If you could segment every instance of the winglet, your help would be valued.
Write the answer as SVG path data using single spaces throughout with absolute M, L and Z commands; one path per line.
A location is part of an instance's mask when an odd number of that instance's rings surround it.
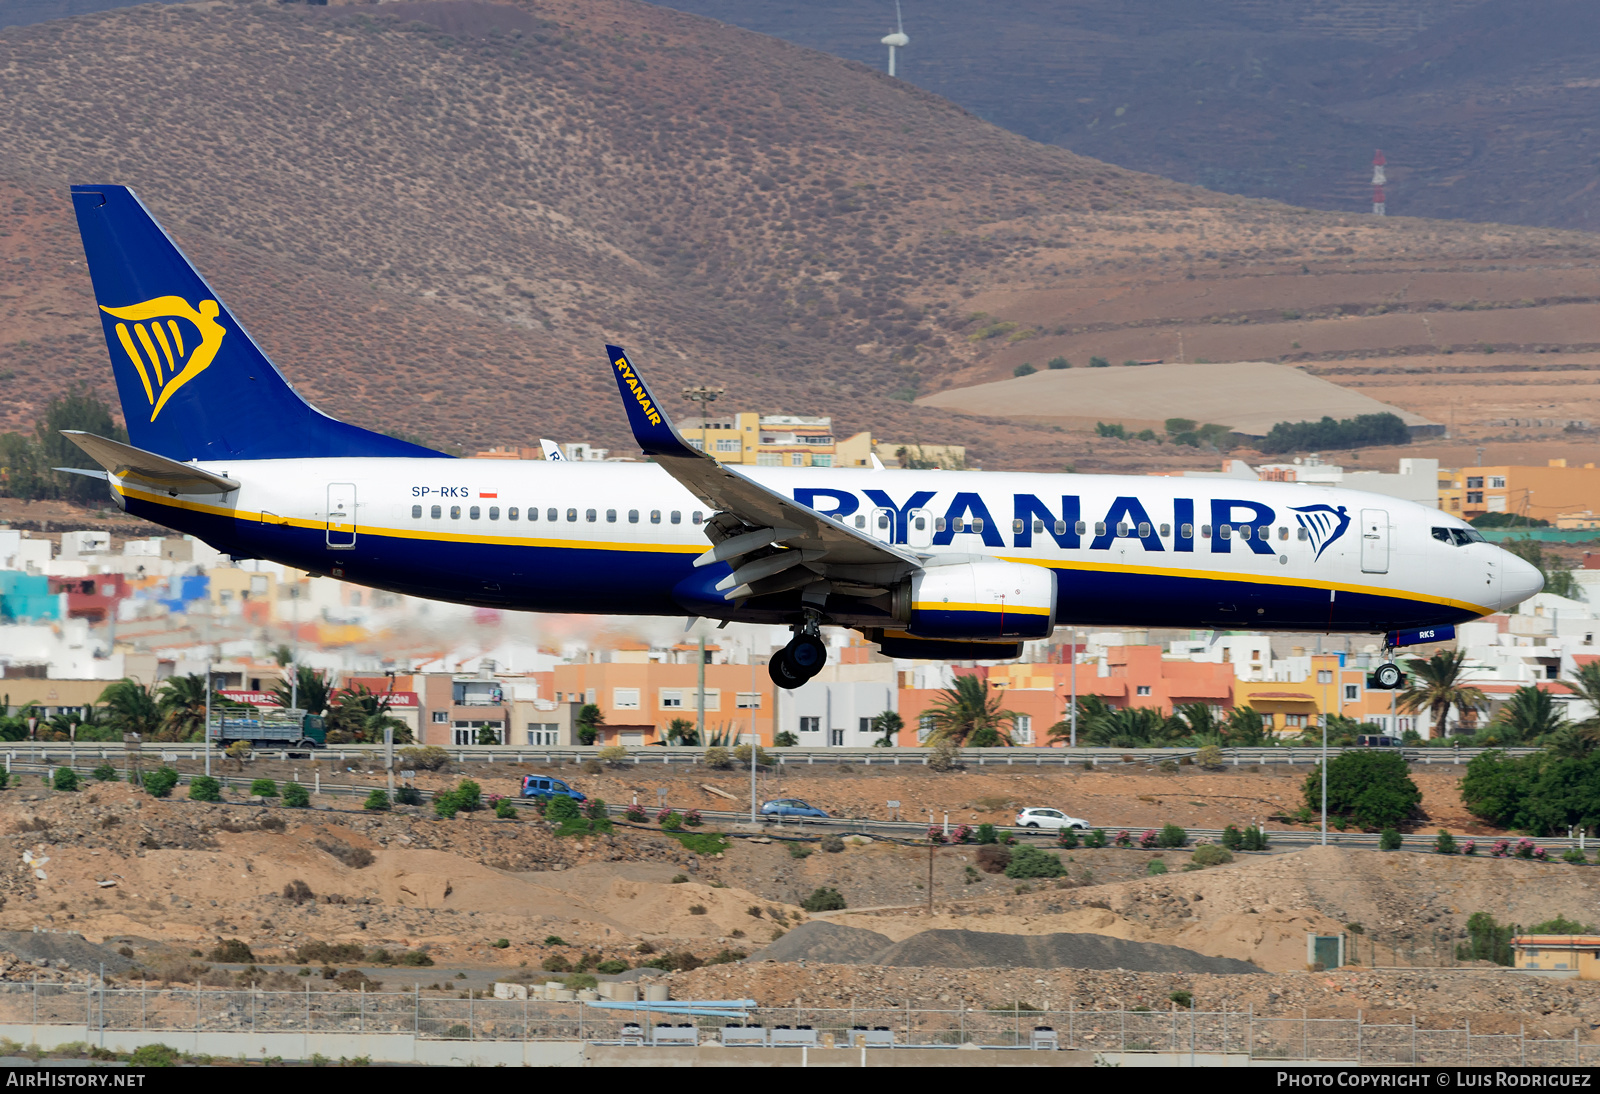
M 546 461 L 565 461 L 566 457 L 561 452 L 560 448 L 554 441 L 544 438 L 540 438 L 540 443 L 543 456 Z
M 646 455 L 688 458 L 699 458 L 704 455 L 683 440 L 630 361 L 622 347 L 607 345 L 607 350 L 633 435 Z

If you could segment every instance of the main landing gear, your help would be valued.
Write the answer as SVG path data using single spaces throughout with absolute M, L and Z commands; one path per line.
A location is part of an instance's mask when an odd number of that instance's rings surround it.
M 816 675 L 825 666 L 827 658 L 826 646 L 821 639 L 818 619 L 815 613 L 808 612 L 805 621 L 794 628 L 794 636 L 790 643 L 773 655 L 768 667 L 770 677 L 777 686 L 789 690 L 800 687 Z

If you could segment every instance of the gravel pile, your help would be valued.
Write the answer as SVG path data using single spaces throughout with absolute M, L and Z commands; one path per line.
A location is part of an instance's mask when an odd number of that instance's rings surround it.
M 763 961 L 947 969 L 994 968 L 1059 968 L 1224 974 L 1260 973 L 1264 971 L 1248 961 L 1205 955 L 1176 946 L 1129 941 L 1095 934 L 1067 933 L 1020 935 L 953 929 L 927 930 L 896 943 L 879 933 L 825 921 L 810 921 L 760 951 L 756 958 Z
M 1018 935 L 946 929 L 925 931 L 892 946 L 873 957 L 873 964 L 897 967 L 942 968 L 1045 968 L 1122 969 L 1134 972 L 1183 972 L 1224 974 L 1259 973 L 1263 970 L 1247 961 L 1205 955 L 1176 946 L 1130 941 L 1096 934 L 1062 933 L 1039 935 Z
M 822 919 L 805 923 L 789 931 L 781 938 L 761 950 L 756 959 L 780 962 L 808 961 L 829 964 L 878 964 L 877 956 L 894 946 L 889 936 L 868 930 L 837 924 Z
M 19 931 L 0 931 L 0 950 L 14 954 L 25 963 L 42 967 L 98 972 L 102 964 L 108 974 L 125 972 L 135 964 L 132 960 L 119 954 L 112 947 L 90 943 L 80 935 L 72 933 Z

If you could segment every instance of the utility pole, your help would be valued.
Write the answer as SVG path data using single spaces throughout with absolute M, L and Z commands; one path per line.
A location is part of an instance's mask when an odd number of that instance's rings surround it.
M 212 705 L 211 701 L 212 681 L 212 664 L 208 656 L 206 668 L 205 683 L 205 722 L 204 731 L 205 753 L 205 774 L 210 777 L 211 771 L 211 741 Z
M 753 698 L 751 710 L 750 794 L 751 807 L 750 824 L 755 825 L 757 817 L 757 759 L 759 751 L 759 738 L 756 727 L 756 717 L 760 693 L 756 690 L 755 640 L 752 632 L 749 656 L 751 673 L 751 686 Z
M 1069 747 L 1076 748 L 1076 741 L 1078 717 L 1076 671 L 1078 660 L 1078 640 L 1079 632 L 1074 631 L 1072 637 L 1072 652 L 1070 676 L 1071 682 L 1071 697 L 1069 711 Z
M 698 640 L 697 681 L 697 700 L 696 741 L 701 747 L 705 745 L 705 724 L 704 713 L 705 679 L 706 641 L 703 634 Z
M 1325 713 L 1322 719 L 1322 751 L 1321 774 L 1321 842 L 1322 846 L 1327 846 L 1327 796 L 1328 774 L 1328 718 Z

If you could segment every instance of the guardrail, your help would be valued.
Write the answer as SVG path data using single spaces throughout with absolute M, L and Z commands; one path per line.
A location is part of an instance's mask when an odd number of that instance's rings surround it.
M 767 834 L 782 839 L 818 839 L 827 834 L 862 835 L 876 839 L 926 846 L 930 824 L 937 822 L 838 817 L 820 818 L 758 815 L 759 831 L 724 832 L 737 839 Z M 1318 845 L 1324 842 L 1320 829 L 1292 829 L 1270 830 L 1262 828 L 1269 842 L 1267 853 L 1285 848 Z M 366 798 L 377 785 L 324 782 L 315 774 L 311 783 L 301 783 L 317 795 Z M 1325 841 L 1328 846 L 1377 848 L 1381 837 L 1379 833 L 1342 832 L 1330 827 Z M 1059 835 L 1053 830 L 995 824 L 996 832 L 1055 847 Z M 680 803 L 671 807 L 685 813 L 693 807 L 705 820 L 734 824 L 749 824 L 749 810 L 706 810 Z M 1572 847 L 1587 851 L 1589 839 L 1583 834 L 1566 837 L 1544 837 L 1531 842 L 1556 852 Z M 1135 840 L 1152 825 L 1094 823 L 1111 841 L 1118 832 L 1127 832 Z M 225 790 L 247 790 L 257 776 L 219 773 L 213 776 Z M 1402 849 L 1431 851 L 1437 835 L 1415 833 L 1402 835 Z M 1190 846 L 1202 841 L 1221 842 L 1224 829 L 1185 828 Z M 46 774 L 58 765 L 18 760 L 8 768 Z M 1485 856 L 1498 839 L 1514 840 L 1522 837 L 1462 837 L 1457 842 L 1475 838 Z M 613 818 L 623 818 L 631 806 L 607 803 L 607 814 Z M 535 809 L 537 804 L 532 799 L 507 798 L 517 809 Z M 191 784 L 196 775 L 180 773 L 179 785 Z M 941 832 L 949 834 L 961 825 L 940 823 Z M 74 766 L 81 776 L 89 773 L 85 767 Z M 657 830 L 646 824 L 633 826 L 645 830 Z M 657 812 L 661 806 L 647 807 L 647 812 Z
M 1200 749 L 1192 747 L 1147 748 L 1059 747 L 999 747 L 959 749 L 959 762 L 977 767 L 1012 766 L 1156 764 L 1163 760 L 1193 760 Z M 781 747 L 762 745 L 767 760 L 782 766 L 824 763 L 859 763 L 865 765 L 927 765 L 930 750 L 919 747 Z M 453 746 L 445 750 L 455 762 L 573 763 L 598 757 L 596 746 L 474 746 Z M 1310 765 L 1321 761 L 1321 747 L 1261 746 L 1221 748 L 1224 765 L 1267 764 Z M 108 758 L 124 754 L 121 742 L 82 742 L 75 746 L 67 742 L 17 741 L 0 743 L 0 752 L 11 756 L 38 755 L 51 759 L 73 753 Z M 1515 757 L 1543 751 L 1532 747 L 1478 748 L 1413 747 L 1396 749 L 1408 762 L 1428 765 L 1464 763 L 1488 751 L 1500 751 Z M 701 763 L 704 747 L 627 747 L 624 762 L 636 765 Z M 349 745 L 313 750 L 267 748 L 255 754 L 286 757 L 289 752 L 321 759 L 374 761 L 381 758 L 383 745 Z M 144 741 L 140 754 L 169 760 L 204 758 L 204 743 L 165 743 Z M 1374 749 L 1329 747 L 1329 756 Z M 402 749 L 419 746 L 396 745 L 397 763 Z M 213 757 L 221 756 L 220 748 L 212 748 Z

